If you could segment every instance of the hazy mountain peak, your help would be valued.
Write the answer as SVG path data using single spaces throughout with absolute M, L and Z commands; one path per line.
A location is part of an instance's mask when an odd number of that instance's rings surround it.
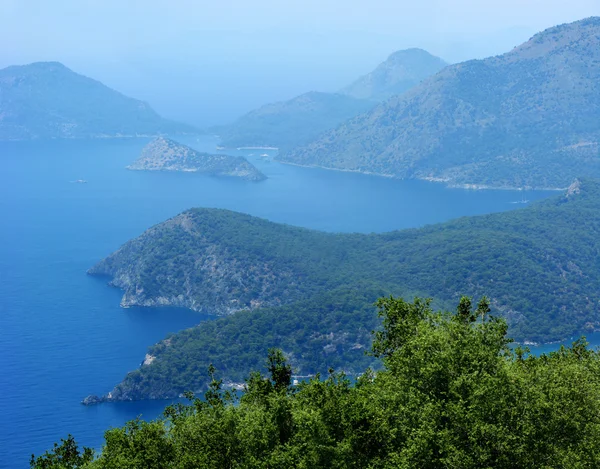
M 167 133 L 198 132 L 192 127 L 163 119 L 145 102 L 127 97 L 95 80 L 74 72 L 59 62 L 37 62 L 25 65 L 11 66 L 0 70 L 0 140 L 13 140 L 39 138 L 83 138 L 152 135 Z
M 600 18 L 589 18 L 584 20 L 551 28 L 536 35 L 522 45 L 503 55 L 449 66 L 406 93 L 381 103 L 369 112 L 348 121 L 305 146 L 279 155 L 280 159 L 298 164 L 382 174 L 404 178 L 415 178 L 445 182 L 451 185 L 553 188 L 567 187 L 578 174 L 583 173 L 596 177 L 600 177 L 600 133 L 597 124 L 600 112 Z
M 360 78 L 340 92 L 361 99 L 383 100 L 391 96 L 403 93 L 445 67 L 447 63 L 438 57 L 432 55 L 423 49 L 413 48 L 394 52 L 372 72 Z

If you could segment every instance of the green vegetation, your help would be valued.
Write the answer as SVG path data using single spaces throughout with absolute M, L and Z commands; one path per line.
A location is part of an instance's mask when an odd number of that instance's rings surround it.
M 511 336 L 520 341 L 549 342 L 600 328 L 600 275 L 600 183 L 592 180 L 574 183 L 567 193 L 514 211 L 462 219 L 422 228 L 382 234 L 329 234 L 279 224 L 224 210 L 194 209 L 154 227 L 94 267 L 89 273 L 111 275 L 113 285 L 124 288 L 123 305 L 156 305 L 171 304 L 224 315 L 234 314 L 175 334 L 148 350 L 154 361 L 129 374 L 112 392 L 110 399 L 119 400 L 172 397 L 184 391 L 201 389 L 206 383 L 203 370 L 213 362 L 228 381 L 240 382 L 248 370 L 258 367 L 266 349 L 273 346 L 283 349 L 301 375 L 322 372 L 331 367 L 354 374 L 372 364 L 361 352 L 370 347 L 369 331 L 377 327 L 369 307 L 378 296 L 392 294 L 403 297 L 432 296 L 437 307 L 447 307 L 459 300 L 461 290 L 474 297 L 487 293 L 495 310 L 508 321 Z
M 444 60 L 430 54 L 425 50 L 413 48 L 414 49 L 401 50 L 392 54 L 374 70 L 368 74 L 361 77 L 351 84 L 340 91 L 342 93 L 358 99 L 368 99 L 378 101 L 382 101 L 392 96 L 404 93 L 424 80 L 435 74 L 448 65 Z
M 127 97 L 90 78 L 77 74 L 58 62 L 43 62 L 22 66 L 12 66 L 0 70 L 0 91 L 2 110 L 2 117 L 0 121 L 0 140 L 16 140 L 42 138 L 97 138 L 104 137 L 188 133 L 198 133 L 198 130 L 190 126 L 170 121 L 159 116 L 147 103 Z
M 218 127 L 211 130 L 220 136 L 222 145 L 228 147 L 257 146 L 271 146 L 283 149 L 287 149 L 307 143 L 324 132 L 336 127 L 344 121 L 372 108 L 374 103 L 339 94 L 316 92 L 309 92 L 287 101 L 268 104 L 250 112 L 239 119 L 231 125 Z
M 213 366 L 209 367 L 210 385 L 202 400 L 188 394 L 192 404 L 168 406 L 162 418 L 152 422 L 132 421 L 124 427 L 107 430 L 103 450 L 93 462 L 89 460 L 90 450 L 84 449 L 83 458 L 75 446 L 64 455 L 64 445 L 31 461 L 31 469 L 108 468 L 423 468 L 588 468 L 600 465 L 600 354 L 589 350 L 583 339 L 548 355 L 533 357 L 522 348 L 510 349 L 506 321 L 490 316 L 490 304 L 484 297 L 474 309 L 469 298 L 462 296 L 455 314 L 434 312 L 427 301 L 417 299 L 411 303 L 390 296 L 377 301 L 383 326 L 375 334 L 371 355 L 382 359 L 383 369 L 375 373 L 368 368 L 353 384 L 344 374 L 331 371 L 326 379 L 316 377 L 296 387 L 292 386 L 292 369 L 281 351 L 269 350 L 267 363 L 268 377 L 256 372 L 250 374 L 240 399 L 232 391 L 224 391 Z
M 452 65 L 401 96 L 395 96 L 366 113 L 350 120 L 302 147 L 279 153 L 281 162 L 390 175 L 397 177 L 440 180 L 452 185 L 472 184 L 499 187 L 565 188 L 578 174 L 600 177 L 600 131 L 596 123 L 600 116 L 600 18 L 591 18 L 549 29 L 535 36 L 528 42 L 501 56 Z

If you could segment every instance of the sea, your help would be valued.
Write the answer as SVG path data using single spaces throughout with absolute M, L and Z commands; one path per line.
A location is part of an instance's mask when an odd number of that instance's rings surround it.
M 104 431 L 139 416 L 146 419 L 155 419 L 169 402 L 161 401 L 105 404 L 87 407 L 79 403 L 88 394 L 105 394 L 129 372 L 139 366 L 148 347 L 171 333 L 213 318 L 183 309 L 119 308 L 121 292 L 108 286 L 106 280 L 85 275 L 88 268 L 146 229 L 191 207 L 218 207 L 243 212 L 277 222 L 332 232 L 381 232 L 421 226 L 459 217 L 520 209 L 523 194 L 510 191 L 449 189 L 440 184 L 403 180 L 285 165 L 273 161 L 275 150 L 249 149 L 230 152 L 245 156 L 269 177 L 258 183 L 186 173 L 128 171 L 124 168 L 138 156 L 148 139 L 107 139 L 103 140 L 61 140 L 0 143 L 0 419 L 0 468 L 27 468 L 32 453 L 39 455 L 70 433 L 83 445 L 101 449 Z M 218 141 L 212 137 L 187 137 L 178 140 L 202 151 L 215 152 Z M 527 192 L 526 197 L 530 202 L 550 196 L 553 192 Z

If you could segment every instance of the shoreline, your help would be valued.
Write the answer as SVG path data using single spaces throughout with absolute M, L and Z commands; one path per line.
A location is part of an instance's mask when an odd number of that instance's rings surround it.
M 304 165 L 285 161 L 275 158 L 274 161 L 283 164 L 305 168 L 320 169 L 331 171 L 354 173 L 400 180 L 415 180 L 433 183 L 445 183 L 447 188 L 452 189 L 481 190 L 496 190 L 515 191 L 519 192 L 526 191 L 554 191 L 558 192 L 567 190 L 569 186 L 563 187 L 527 187 L 527 188 L 508 186 L 492 186 L 483 184 L 467 183 L 460 184 L 451 182 L 451 180 L 443 178 L 429 177 L 401 178 L 392 174 L 378 173 L 374 172 L 339 168 L 334 168 L 316 165 Z

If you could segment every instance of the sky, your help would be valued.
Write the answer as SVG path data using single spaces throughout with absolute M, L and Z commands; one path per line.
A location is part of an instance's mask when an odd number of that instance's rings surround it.
M 149 102 L 158 112 L 202 127 L 231 121 L 244 112 L 267 102 L 286 99 L 310 90 L 335 91 L 369 71 L 395 50 L 410 47 L 420 47 L 452 63 L 502 53 L 525 41 L 536 32 L 551 26 L 600 14 L 600 0 L 413 0 L 409 2 L 404 0 L 217 0 L 0 0 L 0 67 L 46 60 L 58 60 L 78 72 L 91 76 L 124 93 Z

